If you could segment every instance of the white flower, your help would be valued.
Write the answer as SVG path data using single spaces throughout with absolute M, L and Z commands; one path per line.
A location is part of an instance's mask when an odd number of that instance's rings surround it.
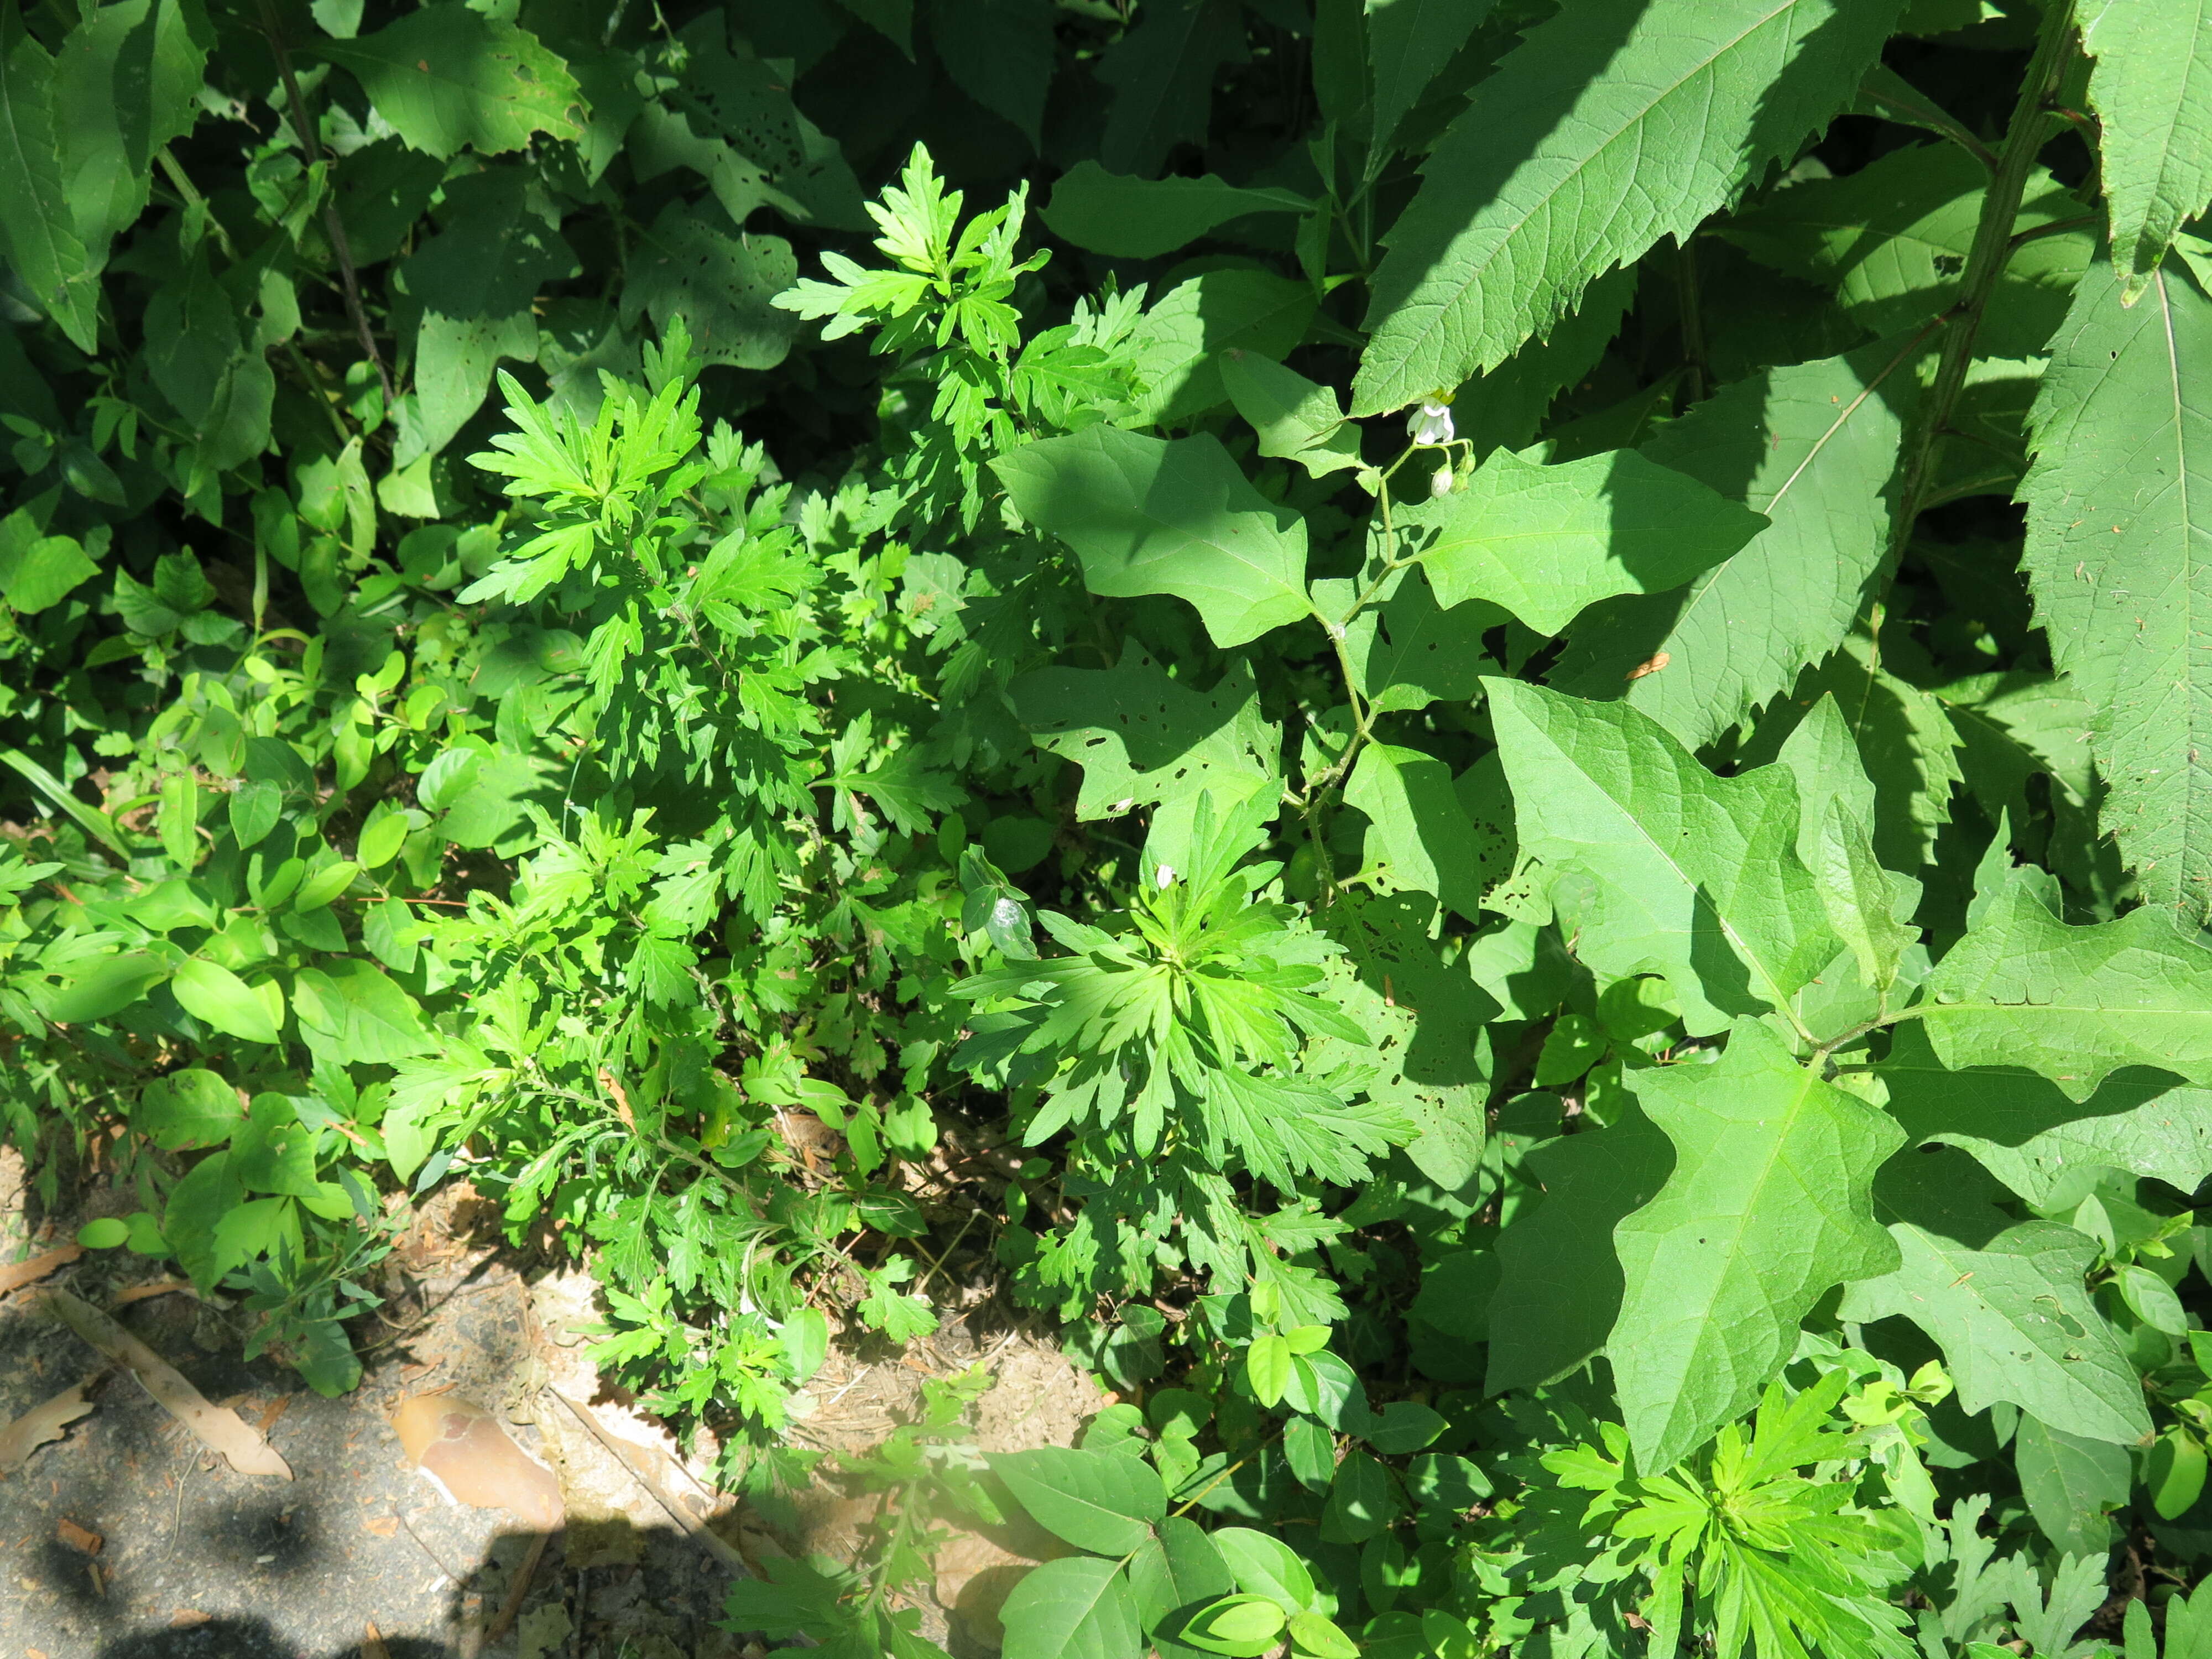
M 1453 441 L 1455 429 L 1449 405 L 1442 402 L 1429 398 L 1408 419 L 1407 430 L 1414 443 L 1424 446 L 1439 446 Z
M 1170 866 L 1164 863 L 1158 866 L 1155 874 L 1156 885 L 1161 890 L 1164 890 L 1172 884 L 1175 879 L 1175 872 Z
M 1438 468 L 1431 477 L 1431 490 L 1432 498 L 1441 498 L 1452 492 L 1455 486 L 1455 476 L 1452 467 L 1446 465 Z

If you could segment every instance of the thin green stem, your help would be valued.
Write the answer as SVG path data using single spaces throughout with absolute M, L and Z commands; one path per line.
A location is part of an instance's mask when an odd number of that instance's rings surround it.
M 1959 297 L 1944 317 L 1945 337 L 1936 373 L 1910 444 L 1893 540 L 1893 556 L 1907 544 L 1929 489 L 1952 415 L 1967 378 L 1983 318 L 2015 242 L 2014 228 L 2027 179 L 2043 146 L 2051 117 L 2050 102 L 2063 77 L 2075 46 L 2072 0 L 2051 0 L 1984 204 L 1963 274 Z

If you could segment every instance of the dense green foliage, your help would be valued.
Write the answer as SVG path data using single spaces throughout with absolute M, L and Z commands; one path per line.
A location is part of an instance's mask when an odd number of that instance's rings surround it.
M 783 1437 L 832 1338 L 892 1346 L 937 1329 L 946 1285 L 993 1276 L 1123 1393 L 1075 1448 L 979 1457 L 960 1428 L 982 1376 L 932 1382 L 922 1417 L 845 1473 L 885 1490 L 873 1557 L 738 1587 L 732 1621 L 856 1655 L 935 1653 L 900 1601 L 941 1517 L 1027 1514 L 1070 1547 L 1014 1590 L 1008 1658 L 1673 1654 L 1905 1659 L 2101 1644 L 2133 1659 L 2212 1655 L 2212 1596 L 2181 1597 L 2212 1552 L 2212 1241 L 2194 1202 L 2212 1173 L 2212 640 L 2211 418 L 2212 2 L 2187 0 L 754 0 L 643 9 L 551 0 L 0 0 L 0 1122 L 52 1202 L 99 1172 L 140 1206 L 82 1233 L 242 1295 L 263 1348 L 339 1393 L 408 1200 L 463 1176 L 501 1204 L 513 1239 L 587 1260 L 605 1288 L 600 1361 L 718 1442 L 724 1475 L 765 1504 L 821 1472 Z

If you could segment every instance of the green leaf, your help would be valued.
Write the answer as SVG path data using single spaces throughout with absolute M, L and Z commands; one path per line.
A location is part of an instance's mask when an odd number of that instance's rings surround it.
M 98 262 L 89 255 L 77 232 L 66 194 L 52 98 L 58 72 L 54 60 L 12 9 L 0 21 L 0 250 L 31 296 L 82 352 L 97 350 Z
M 2016 1433 L 2012 1455 L 2023 1494 L 2039 1528 L 2062 1551 L 2087 1557 L 2100 1568 L 2115 1534 L 2111 1512 L 2125 1508 L 2133 1488 L 2133 1464 L 2127 1448 L 2106 1441 L 2075 1436 L 2024 1415 Z M 2065 1638 L 2054 1645 L 2038 1645 L 2037 1652 L 2063 1652 Z
M 1009 689 L 1017 713 L 1039 746 L 1082 766 L 1076 817 L 1088 821 L 1120 816 L 1142 805 L 1154 807 L 1151 837 L 1164 844 L 1187 839 L 1199 796 L 1209 793 L 1223 814 L 1279 792 L 1279 731 L 1264 719 L 1251 666 L 1237 660 L 1210 691 L 1201 692 L 1165 673 L 1134 640 L 1128 640 L 1118 665 L 1108 671 L 1048 668 L 1022 676 Z
M 755 208 L 766 204 L 793 222 L 857 231 L 870 228 L 857 182 L 841 148 L 800 112 L 792 97 L 790 68 L 760 57 L 728 32 L 728 18 L 718 9 L 698 15 L 680 33 L 688 64 L 670 102 L 688 123 L 679 145 L 707 176 L 732 225 L 743 225 Z M 659 112 L 656 105 L 646 105 L 647 119 Z
M 1401 125 L 1430 84 L 1464 46 L 1493 9 L 1496 0 L 1364 0 L 1364 20 L 1371 92 L 1372 122 L 1367 172 L 1370 179 L 1378 174 Z
M 1253 488 L 1218 441 L 1208 434 L 1167 441 L 1096 424 L 1072 435 L 1030 443 L 990 463 L 1017 508 L 1030 524 L 1067 542 L 1081 561 L 1087 586 L 1095 593 L 1125 599 L 1165 592 L 1195 605 L 1216 645 L 1228 649 L 1310 613 L 1303 585 L 1307 532 L 1301 518 L 1267 501 Z
M 2212 1091 L 2172 1086 L 2167 1073 L 2127 1071 L 2108 1077 L 2086 1101 L 2078 1103 L 2046 1079 L 2010 1065 L 1952 1071 L 1939 1063 L 1916 1021 L 1897 1028 L 1879 1071 L 1893 1112 L 1913 1141 L 1935 1141 L 1964 1149 L 2034 1208 L 2050 1210 L 2081 1166 L 2120 1170 L 2192 1192 L 2212 1170 Z
M 2109 791 L 2099 816 L 2152 900 L 2198 922 L 2212 913 L 2212 823 L 2196 795 L 2199 748 L 2212 746 L 2212 672 L 2197 653 L 2194 617 L 2212 598 L 2212 527 L 2194 503 L 2212 477 L 2212 420 L 2192 391 L 2212 369 L 2212 301 L 2185 261 L 2160 268 L 2136 306 L 2124 307 L 2119 274 L 2101 260 L 2083 279 L 2053 350 L 2032 419 L 2036 458 L 2021 489 L 2029 512 L 2025 566 L 2056 665 L 2094 708 L 2093 752 Z
M 1804 667 L 1826 657 L 1849 631 L 1890 539 L 1887 490 L 1899 454 L 1903 401 L 1912 391 L 1899 352 L 1886 344 L 1843 356 L 1769 370 L 1723 389 L 1643 446 L 1645 455 L 1765 514 L 1771 523 L 1734 556 L 1674 595 L 1611 599 L 1583 617 L 1550 683 L 1577 696 L 1626 699 L 1693 747 L 1705 744 L 1790 687 Z
M 1602 1350 L 1620 1316 L 1624 1279 L 1613 1243 L 1615 1225 L 1654 1200 L 1674 1167 L 1673 1142 L 1632 1104 L 1610 1126 L 1548 1141 L 1524 1155 L 1544 1191 L 1540 1202 L 1518 1209 L 1496 1243 L 1501 1273 L 1490 1304 L 1486 1394 L 1535 1387 L 1565 1375 Z
M 0 602 L 18 613 L 29 614 L 49 609 L 96 572 L 97 567 L 74 538 L 64 535 L 41 536 L 27 513 L 20 510 L 0 520 Z
M 2088 82 L 2088 99 L 2100 120 L 2100 181 L 2110 214 L 2112 258 L 2125 293 L 2141 292 L 2182 224 L 2203 213 L 2212 197 L 2212 6 L 2204 0 L 2086 0 L 2080 11 L 2082 48 L 2094 60 Z
M 1269 1331 L 1254 1338 L 1245 1355 L 1245 1376 L 1255 1398 L 1264 1407 L 1271 1408 L 1281 1400 L 1291 1376 L 1293 1355 L 1285 1337 Z
M 1681 1004 L 1692 1034 L 1718 1032 L 1736 1015 L 1782 1008 L 1841 950 L 1813 878 L 1794 850 L 1801 819 L 1796 787 L 1786 769 L 1771 766 L 1727 780 L 1712 775 L 1656 722 L 1624 705 L 1583 702 L 1515 681 L 1486 679 L 1498 742 L 1514 799 L 1520 854 L 1540 866 L 1555 907 L 1571 917 L 1577 955 L 1606 981 L 1650 972 L 1665 976 Z
M 1214 174 L 1153 180 L 1115 175 L 1086 158 L 1060 177 L 1040 216 L 1054 234 L 1079 246 L 1115 258 L 1150 258 L 1179 249 L 1230 221 L 1253 213 L 1311 210 L 1313 202 L 1291 191 L 1272 187 L 1249 189 L 1231 185 Z
M 1118 1562 L 1091 1557 L 1070 1557 L 1044 1563 L 1024 1576 L 1007 1597 L 1000 1614 L 1005 1632 L 1003 1659 L 1139 1659 L 1145 1647 L 1127 1583 Z
M 1796 1347 L 1799 1322 L 1833 1285 L 1895 1270 L 1899 1248 L 1871 1218 L 1869 1187 L 1876 1170 L 1903 1139 L 1888 1116 L 1802 1067 L 1765 1026 L 1748 1019 L 1737 1023 L 1718 1063 L 1667 1066 L 1632 1073 L 1638 1103 L 1675 1146 L 1675 1170 L 1655 1200 L 1613 1229 L 1625 1279 L 1621 1314 L 1606 1347 L 1639 1469 L 1664 1470 L 1753 1406 Z
M 261 453 L 270 441 L 275 377 L 263 354 L 248 338 L 235 300 L 216 275 L 203 248 L 181 273 L 162 285 L 145 309 L 146 367 L 155 383 L 198 437 L 202 464 L 213 471 L 237 465 Z
M 1740 750 L 1739 766 L 1759 765 L 1778 752 L 1797 728 L 1802 710 L 1828 699 L 1850 738 L 1850 757 L 1838 756 L 1838 763 L 1871 781 L 1871 793 L 1851 801 L 1850 814 L 1870 832 L 1872 850 L 1885 866 L 1903 872 L 1917 871 L 1929 856 L 1937 830 L 1950 819 L 1950 798 L 1962 775 L 1954 754 L 1959 742 L 1941 699 L 1902 680 L 1882 665 L 1875 643 L 1856 634 L 1823 663 L 1800 678 L 1790 696 L 1773 704 Z
M 388 1064 L 436 1048 L 413 1000 L 382 971 L 365 960 L 324 958 L 325 967 L 303 969 L 295 979 L 293 1003 L 301 1037 L 317 1055 L 340 1065 L 358 1062 Z
M 75 1235 L 76 1243 L 87 1249 L 101 1249 L 115 1248 L 124 1244 L 130 1237 L 131 1228 L 125 1220 L 116 1218 L 104 1218 L 83 1224 Z
M 945 72 L 969 97 L 1020 130 L 1036 149 L 1040 143 L 1047 97 L 1055 61 L 1054 7 L 1046 0 L 942 0 L 930 8 L 929 26 Z
M 125 0 L 87 11 L 58 52 L 54 106 L 60 118 L 64 192 L 93 264 L 103 264 L 111 241 L 137 218 L 147 205 L 156 152 L 191 131 L 200 111 L 198 99 L 213 33 L 199 9 L 178 0 Z
M 1205 136 L 1214 82 L 1224 64 L 1245 61 L 1245 30 L 1237 0 L 1157 0 L 1139 15 L 1136 23 L 1098 60 L 1097 78 L 1113 91 L 1104 129 L 1097 139 L 1099 161 L 1113 173 L 1143 175 L 1155 172 L 1176 143 Z
M 1842 178 L 1808 180 L 1776 193 L 1758 210 L 1733 217 L 1721 234 L 1766 264 L 1802 281 L 1832 289 L 1844 313 L 1877 336 L 1911 331 L 1954 302 L 1979 220 L 1990 173 L 1974 155 L 1948 143 L 1905 147 Z M 2017 358 L 2039 352 L 2064 318 L 2069 297 L 2091 258 L 2095 239 L 2087 227 L 2051 234 L 2047 227 L 2082 218 L 2080 204 L 2072 194 L 2039 168 L 2030 175 L 2015 229 L 2043 233 L 2017 248 L 2006 262 L 1975 343 L 1984 357 Z
M 1847 723 L 1832 693 L 1825 691 L 1779 746 L 1777 758 L 1796 780 L 1801 816 L 1796 846 L 1800 858 L 1812 873 L 1831 925 L 1852 951 L 1866 985 L 1884 992 L 1894 982 L 1900 960 L 1917 938 L 1910 919 L 1917 895 L 1916 888 L 1880 866 L 1868 825 L 1876 821 L 1877 793 L 1864 769 L 1863 743 Z
M 775 236 L 737 234 L 720 213 L 673 201 L 658 216 L 649 232 L 641 233 L 632 251 L 619 312 L 625 325 L 644 311 L 663 335 L 679 315 L 690 330 L 695 352 L 702 362 L 750 369 L 772 368 L 786 358 L 799 327 L 798 318 L 770 303 L 796 280 L 797 264 L 788 242 Z
M 2204 1444 L 2185 1429 L 2176 1426 L 2160 1437 L 2147 1458 L 2144 1483 L 2151 1497 L 2154 1511 L 2164 1520 L 2173 1521 L 2193 1506 L 2205 1488 L 2209 1462 Z
M 2130 1443 L 2151 1429 L 2136 1373 L 2084 1286 L 2083 1276 L 2098 1253 L 2095 1241 L 2058 1224 L 2032 1220 L 1988 1236 L 1954 1224 L 1950 1231 L 1968 1232 L 1964 1240 L 1932 1227 L 1899 1220 L 1889 1226 L 1902 1258 L 1894 1273 L 1853 1285 L 1846 1291 L 1840 1316 L 1863 1323 L 1893 1316 L 1911 1319 L 1940 1346 L 1965 1413 L 1978 1413 L 1996 1401 L 2008 1401 L 2051 1425 L 2090 1439 Z
M 404 16 L 372 35 L 345 41 L 326 40 L 302 48 L 349 70 L 367 93 L 377 112 L 411 146 L 447 161 L 465 149 L 488 154 L 525 149 L 537 132 L 567 140 L 581 137 L 584 112 L 579 88 L 565 63 L 525 28 L 484 15 L 455 0 L 442 0 Z
M 1404 1512 L 1405 1502 L 1395 1480 L 1388 1468 L 1368 1453 L 1354 1449 L 1340 1462 L 1321 1520 L 1320 1536 L 1325 1543 L 1358 1544 L 1385 1530 Z
M 1377 743 L 1364 748 L 1345 788 L 1344 801 L 1371 819 L 1369 866 L 1382 868 L 1393 886 L 1433 894 L 1447 907 L 1470 920 L 1480 920 L 1481 897 L 1489 884 L 1508 874 L 1504 861 L 1480 841 L 1455 792 L 1449 767 L 1417 750 Z
M 1114 1557 L 1128 1553 L 1152 1535 L 1151 1527 L 1166 1514 L 1166 1492 L 1158 1474 L 1143 1461 L 1103 1453 L 1048 1447 L 1026 1451 L 988 1455 L 986 1462 L 1035 1520 L 1075 1547 Z
M 1230 1659 L 1255 1659 L 1279 1649 L 1288 1613 L 1273 1599 L 1252 1595 L 1231 1595 L 1220 1597 L 1195 1613 L 1182 1626 L 1178 1638 L 1201 1652 L 1225 1656 Z
M 1229 396 L 1218 363 L 1231 350 L 1279 359 L 1300 343 L 1316 310 L 1315 297 L 1310 285 L 1242 265 L 1209 270 L 1171 289 L 1142 315 L 1133 331 L 1133 367 L 1142 390 L 1136 400 L 1144 425 L 1178 425 L 1218 404 Z
M 1415 564 L 1386 575 L 1374 597 L 1345 629 L 1344 648 L 1352 665 L 1354 683 L 1376 712 L 1419 709 L 1435 702 L 1464 703 L 1478 694 L 1482 676 L 1503 668 L 1484 647 L 1483 635 L 1508 621 L 1505 611 L 1482 601 L 1471 601 L 1444 610 L 1437 604 L 1428 576 Z M 1315 602 L 1326 614 L 1340 616 L 1352 607 L 1362 586 L 1348 579 L 1325 579 L 1311 584 Z
M 1217 365 L 1225 392 L 1240 416 L 1255 429 L 1262 455 L 1297 461 L 1311 477 L 1360 465 L 1360 430 L 1346 421 L 1334 392 L 1268 358 L 1236 347 L 1221 352 Z
M 223 1145 L 244 1118 L 244 1109 L 235 1087 L 214 1073 L 199 1067 L 187 1067 L 147 1082 L 131 1114 L 131 1126 L 167 1152 Z
M 1146 1629 L 1155 1629 L 1176 1613 L 1231 1592 L 1235 1579 L 1211 1536 L 1187 1516 L 1170 1515 L 1159 1524 L 1158 1540 L 1141 1547 L 1127 1565 L 1128 1578 L 1141 1621 Z M 1177 1659 L 1170 1653 L 1163 1659 Z
M 1468 479 L 1466 488 L 1399 510 L 1399 557 L 1419 556 L 1443 608 L 1479 599 L 1500 605 L 1542 634 L 1559 634 L 1586 605 L 1616 594 L 1669 592 L 1730 557 L 1766 526 L 1764 516 L 1724 498 L 1697 480 L 1655 464 L 1634 451 L 1620 450 L 1559 465 L 1544 465 L 1507 451 L 1494 454 Z
M 1635 258 L 1667 234 L 1682 238 L 1771 161 L 1788 155 L 1854 96 L 1861 76 L 1874 62 L 1898 8 L 1887 0 L 1593 0 L 1537 25 L 1482 84 L 1425 161 L 1421 189 L 1388 234 L 1366 323 L 1372 334 L 1354 389 L 1356 413 L 1397 409 L 1505 360 L 1529 337 L 1547 334 L 1597 274 Z
M 482 404 L 501 358 L 535 359 L 539 342 L 532 304 L 544 283 L 575 273 L 575 255 L 558 234 L 551 204 L 534 197 L 530 173 L 521 166 L 493 167 L 447 184 L 441 230 L 422 242 L 400 268 L 401 280 L 423 308 L 415 351 L 416 417 L 410 439 L 394 453 L 400 463 L 442 449 Z
M 2201 1085 L 2212 1084 L 2212 951 L 2183 937 L 2165 909 L 2145 906 L 2111 922 L 2070 927 L 2049 913 L 2026 880 L 2018 878 L 1935 968 L 1919 1006 L 1920 1018 L 1936 1054 L 1948 1067 L 2019 1064 L 2051 1079 L 2071 1100 L 2087 1101 L 2110 1073 L 2130 1065 L 2158 1068 Z
M 171 989 L 185 1011 L 221 1033 L 248 1042 L 275 1044 L 281 1039 L 278 1021 L 260 994 L 228 969 L 199 957 L 182 963 L 171 980 Z
M 1306 1562 L 1279 1538 L 1254 1529 L 1235 1527 L 1218 1528 L 1211 1535 L 1235 1577 L 1237 1587 L 1246 1593 L 1267 1596 L 1286 1608 L 1300 1611 L 1313 1605 L 1317 1593 Z

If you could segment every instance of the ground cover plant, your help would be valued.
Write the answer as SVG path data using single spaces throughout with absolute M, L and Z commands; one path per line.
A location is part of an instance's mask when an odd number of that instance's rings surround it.
M 2212 9 L 2201 0 L 742 0 L 710 7 L 536 0 L 0 0 L 0 1121 L 52 1205 L 95 1177 L 136 1200 L 82 1235 L 240 1295 L 264 1350 L 339 1393 L 408 1202 L 461 1177 L 501 1204 L 513 1239 L 588 1261 L 605 1289 L 600 1362 L 717 1443 L 723 1478 L 766 1506 L 831 1470 L 784 1435 L 832 1338 L 895 1346 L 935 1330 L 951 1286 L 994 1281 L 1121 1391 L 1079 1447 L 980 1458 L 960 1429 L 982 1376 L 933 1383 L 921 1418 L 841 1472 L 884 1493 L 869 1559 L 791 1564 L 732 1593 L 731 1624 L 858 1655 L 934 1653 L 905 1599 L 940 1518 L 1029 1516 L 1066 1545 L 1012 1593 L 1009 1659 L 1714 1652 L 1718 1657 L 2210 1652 L 2212 1244 L 2195 1205 L 2212 1168 Z

